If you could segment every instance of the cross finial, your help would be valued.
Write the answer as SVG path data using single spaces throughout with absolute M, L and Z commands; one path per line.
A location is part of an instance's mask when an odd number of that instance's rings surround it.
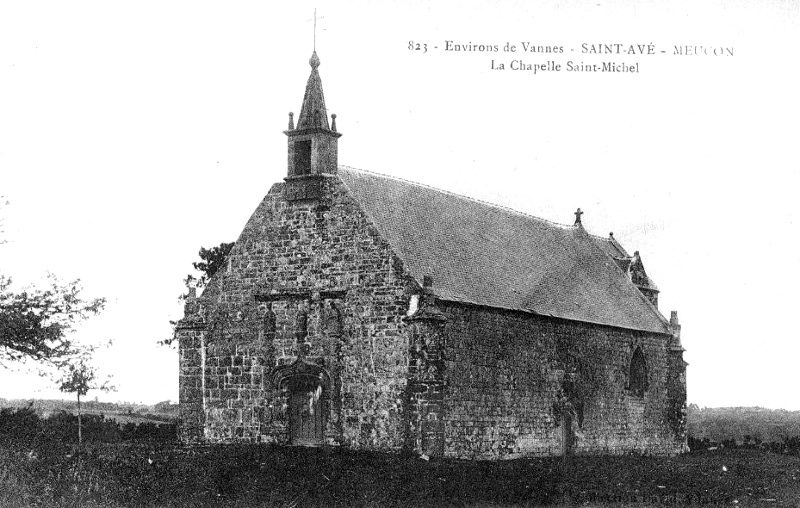
M 324 17 L 321 17 L 317 18 L 316 11 L 316 7 L 314 10 L 314 14 L 313 23 L 314 21 L 313 30 L 313 48 L 315 52 L 316 46 L 316 31 L 317 19 L 324 19 Z M 311 20 L 306 20 L 309 21 Z
M 574 225 L 582 225 L 581 218 L 581 217 L 584 213 L 579 207 L 576 212 L 574 212 L 575 217 L 576 217 Z

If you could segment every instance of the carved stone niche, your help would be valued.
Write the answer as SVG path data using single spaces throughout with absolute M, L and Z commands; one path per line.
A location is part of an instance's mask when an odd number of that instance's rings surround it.
M 332 337 L 341 337 L 343 332 L 343 316 L 341 308 L 341 302 L 332 300 L 328 300 L 324 310 L 324 325 L 325 333 Z
M 263 310 L 261 326 L 263 334 L 263 339 L 266 341 L 271 341 L 274 339 L 276 331 L 276 316 L 272 309 L 272 302 L 268 302 L 264 311 Z
M 298 308 L 295 318 L 294 331 L 296 342 L 299 344 L 307 342 L 308 334 L 308 308 L 304 305 Z

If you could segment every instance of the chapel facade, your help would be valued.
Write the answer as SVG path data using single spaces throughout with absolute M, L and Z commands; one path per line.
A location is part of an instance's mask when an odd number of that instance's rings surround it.
M 176 331 L 180 356 L 180 435 L 185 442 L 249 442 L 414 452 L 431 456 L 483 459 L 572 454 L 675 454 L 686 450 L 686 370 L 676 312 L 667 321 L 658 310 L 658 289 L 646 274 L 639 252 L 630 255 L 613 237 L 596 237 L 585 230 L 579 209 L 573 225 L 561 225 L 434 188 L 338 165 L 336 114 L 329 123 L 318 67 L 320 63 L 315 51 L 300 114 L 289 118 L 287 177 L 270 189 L 245 226 L 225 262 L 198 298 L 192 289 Z

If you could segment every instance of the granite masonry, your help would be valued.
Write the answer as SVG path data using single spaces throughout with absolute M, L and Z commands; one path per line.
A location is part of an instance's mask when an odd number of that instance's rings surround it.
M 338 165 L 336 115 L 328 123 L 316 52 L 296 127 L 291 113 L 288 128 L 288 165 L 286 181 L 274 185 L 254 212 L 221 268 L 198 297 L 192 288 L 175 335 L 179 341 L 181 437 L 186 442 L 241 442 L 339 446 L 460 458 L 499 459 L 546 455 L 622 453 L 673 454 L 686 450 L 686 379 L 677 313 L 667 321 L 657 309 L 658 290 L 646 273 L 638 251 L 632 256 L 612 237 L 591 236 L 582 226 L 580 209 L 573 225 L 562 225 L 429 187 Z

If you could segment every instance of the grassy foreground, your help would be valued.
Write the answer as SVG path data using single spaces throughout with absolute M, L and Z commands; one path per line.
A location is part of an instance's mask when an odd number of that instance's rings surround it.
M 32 450 L 0 448 L 0 506 L 12 508 L 27 506 L 190 507 L 215 507 L 388 506 L 393 507 L 444 506 L 681 506 L 690 505 L 731 506 L 800 506 L 800 458 L 755 450 L 720 450 L 695 453 L 673 458 L 632 457 L 576 457 L 567 462 L 557 458 L 490 462 L 440 460 L 333 449 L 288 448 L 265 446 L 209 446 L 191 449 L 173 445 L 139 444 L 97 444 L 79 455 L 67 449 Z

